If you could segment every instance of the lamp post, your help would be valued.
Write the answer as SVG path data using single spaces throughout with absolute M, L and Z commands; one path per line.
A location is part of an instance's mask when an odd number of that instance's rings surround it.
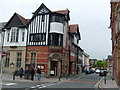
M 3 36 L 4 32 L 3 33 L 1 29 L 0 31 L 1 37 L 1 41 L 0 45 L 1 51 L 0 49 L 1 56 L 0 61 L 1 59 L 1 80 L 2 78 L 2 72 L 3 60 L 3 56 L 6 56 L 4 55 L 3 54 L 3 48 L 4 38 L 4 34 Z M 4 31 L 4 30 L 3 29 L 3 31 Z M 5 54 L 5 53 L 4 52 L 4 54 Z

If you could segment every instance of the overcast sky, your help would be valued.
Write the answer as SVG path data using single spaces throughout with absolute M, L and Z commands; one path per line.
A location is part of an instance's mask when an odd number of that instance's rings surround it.
M 43 3 L 52 11 L 68 9 L 70 10 L 70 24 L 79 24 L 79 27 L 81 35 L 80 47 L 87 53 L 90 55 L 90 58 L 102 59 L 106 59 L 107 57 L 107 55 L 111 54 L 111 32 L 108 28 L 110 24 L 110 0 L 0 0 L 0 22 L 7 22 L 15 12 L 16 12 L 24 17 L 28 19 L 32 17 L 32 12 L 33 12 Z

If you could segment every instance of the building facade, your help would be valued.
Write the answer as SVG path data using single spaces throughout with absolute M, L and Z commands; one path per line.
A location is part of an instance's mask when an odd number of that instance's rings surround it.
M 22 67 L 26 70 L 31 66 L 32 66 L 37 69 L 37 66 L 40 66 L 43 75 L 48 77 L 51 76 L 65 76 L 69 74 L 76 74 L 78 69 L 77 65 L 79 61 L 78 60 L 78 45 L 80 38 L 81 40 L 78 24 L 69 25 L 70 16 L 69 15 L 70 11 L 68 9 L 64 10 L 54 11 L 49 10 L 46 6 L 42 3 L 38 9 L 34 12 L 32 18 L 30 19 L 26 19 L 20 15 L 16 13 L 15 13 L 7 23 L 4 28 L 5 31 L 4 36 L 5 36 L 4 41 L 4 49 L 6 53 L 6 56 L 4 62 L 4 72 L 12 72 L 17 68 Z
M 83 71 L 83 54 L 84 50 L 79 47 L 78 48 L 78 58 L 77 69 L 77 73 L 82 73 Z
M 77 36 L 78 32 L 77 30 L 79 30 L 77 25 L 77 28 L 73 28 L 76 30 L 72 30 L 76 32 L 73 32 L 70 30 L 69 21 L 70 20 L 69 11 L 68 9 L 64 10 L 56 11 L 52 11 L 47 8 L 43 3 L 33 14 L 33 16 L 28 25 L 27 48 L 26 67 L 26 69 L 29 65 L 33 65 L 34 67 L 41 66 L 43 74 L 49 76 L 55 76 L 66 75 L 70 73 L 74 73 L 76 72 L 77 50 L 78 40 L 80 36 Z M 72 42 L 76 41 L 77 46 L 73 45 L 74 49 L 75 47 L 75 52 L 68 52 L 70 51 L 69 48 L 70 48 L 68 44 L 72 41 L 68 39 L 71 38 L 68 33 L 73 33 L 72 40 L 73 38 Z M 73 64 L 70 63 L 72 59 L 70 58 L 73 58 L 69 56 L 73 55 L 73 53 L 75 59 Z M 74 35 L 75 33 L 76 35 Z M 73 69 L 75 70 L 72 70 Z
M 79 40 L 82 38 L 80 36 L 78 24 L 72 24 L 74 25 L 69 25 L 69 39 L 70 43 L 69 41 L 69 46 L 70 60 L 70 64 L 69 62 L 70 68 L 70 74 L 76 74 L 77 73 L 78 65 L 77 67 L 78 63 L 78 46 Z
M 14 14 L 7 23 L 4 27 L 4 40 L 3 49 L 6 53 L 6 57 L 3 59 L 5 59 L 4 62 L 4 67 L 3 72 L 7 72 L 11 73 L 17 68 L 19 69 L 21 67 L 25 68 L 25 64 L 26 52 L 26 46 L 27 34 L 27 30 L 26 26 L 28 22 L 29 21 L 20 15 L 16 13 L 14 13 Z
M 119 0 L 111 0 L 111 14 L 110 18 L 111 22 L 110 24 L 111 32 L 112 47 L 113 61 L 113 67 L 114 71 L 113 69 L 114 73 L 113 71 L 115 81 L 116 81 L 119 86 L 120 86 L 120 64 L 119 66 L 120 62 L 120 4 Z
M 90 67 L 89 62 L 89 57 L 90 57 L 87 53 L 83 52 L 83 62 L 84 70 L 88 69 L 89 71 L 89 65 Z

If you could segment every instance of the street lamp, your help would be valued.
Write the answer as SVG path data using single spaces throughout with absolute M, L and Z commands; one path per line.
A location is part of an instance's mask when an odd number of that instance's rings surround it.
M 1 80 L 2 78 L 2 72 L 3 60 L 2 61 L 3 57 L 3 54 L 2 56 L 3 52 L 3 48 L 4 40 L 4 34 L 3 36 L 4 32 L 2 31 L 6 31 L 2 29 L 1 31 L 0 29 L 1 39 L 0 48 L 1 46 L 0 54 L 1 52 L 1 59 L 0 57 L 1 61 Z M 5 54 L 5 53 L 4 52 L 4 54 Z

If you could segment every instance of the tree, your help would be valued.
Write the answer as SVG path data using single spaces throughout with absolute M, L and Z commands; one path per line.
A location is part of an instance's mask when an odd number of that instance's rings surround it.
M 105 68 L 103 69 L 107 68 L 107 62 L 106 61 L 98 60 L 94 66 L 97 68 L 101 68 L 99 69 L 103 68 Z

